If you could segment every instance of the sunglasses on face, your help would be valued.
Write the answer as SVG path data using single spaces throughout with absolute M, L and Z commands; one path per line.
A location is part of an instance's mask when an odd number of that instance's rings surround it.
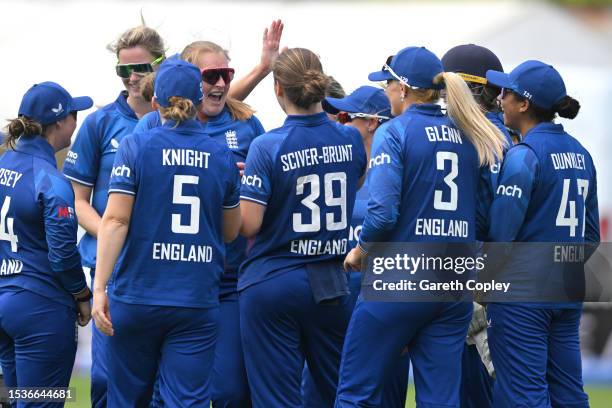
M 352 113 L 341 111 L 336 115 L 338 123 L 343 124 L 350 123 L 353 119 L 357 118 L 368 119 L 376 119 L 380 122 L 390 119 L 389 117 L 375 114 L 356 113 Z
M 501 99 L 503 99 L 507 96 L 512 94 L 516 100 L 521 101 L 526 99 L 528 99 L 523 96 L 510 89 L 506 88 L 502 88 L 500 96 L 501 96 Z
M 389 55 L 386 60 L 384 65 L 382 66 L 381 71 L 387 71 L 388 66 L 389 67 L 394 56 L 395 55 Z
M 219 78 L 222 78 L 225 84 L 229 84 L 233 79 L 235 71 L 233 68 L 215 68 L 211 69 L 206 69 L 202 71 L 202 80 L 210 85 L 215 85 L 219 80 Z
M 141 75 L 145 75 L 154 71 L 154 66 L 158 65 L 164 60 L 164 56 L 162 55 L 150 63 L 123 64 L 116 64 L 116 74 L 120 77 L 126 79 L 130 77 L 132 73 L 140 74 Z

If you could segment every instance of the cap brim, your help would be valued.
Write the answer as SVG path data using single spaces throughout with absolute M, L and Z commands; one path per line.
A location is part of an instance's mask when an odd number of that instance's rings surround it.
M 382 81 L 390 80 L 395 78 L 388 72 L 386 71 L 375 71 L 377 72 L 373 72 L 368 75 L 368 80 L 375 82 Z
M 501 88 L 514 88 L 508 74 L 498 71 L 488 70 L 486 74 L 486 78 L 488 82 L 493 85 L 497 86 Z
M 348 101 L 347 98 L 336 98 L 326 97 L 323 104 L 323 108 L 326 112 L 331 114 L 335 114 L 341 111 L 352 113 L 359 112 L 359 108 L 353 104 Z
M 72 98 L 71 109 L 73 111 L 81 111 L 86 110 L 92 107 L 93 105 L 93 101 L 90 97 L 86 96 L 83 96 L 79 97 L 74 97 Z

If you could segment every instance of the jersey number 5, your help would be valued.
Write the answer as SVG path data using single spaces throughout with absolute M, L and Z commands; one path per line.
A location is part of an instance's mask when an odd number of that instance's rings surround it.
M 329 207 L 340 206 L 340 220 L 336 221 L 333 213 L 325 213 L 326 231 L 335 231 L 347 228 L 346 197 L 347 184 L 345 172 L 335 172 L 333 173 L 328 173 L 324 175 L 324 185 L 325 205 Z M 318 174 L 312 174 L 299 177 L 296 184 L 296 195 L 303 195 L 305 185 L 310 183 L 310 194 L 300 201 L 301 203 L 311 211 L 311 223 L 304 223 L 302 215 L 300 212 L 293 213 L 293 230 L 296 232 L 318 232 L 321 228 L 321 214 L 320 207 L 314 202 L 320 195 L 320 178 Z M 338 197 L 334 197 L 333 190 L 333 186 L 334 182 L 339 182 L 340 194 Z
M 191 196 L 183 195 L 183 184 L 192 184 L 197 185 L 199 182 L 199 176 L 187 175 L 174 175 L 173 196 L 172 204 L 184 204 L 190 206 L 190 219 L 188 224 L 182 224 L 181 219 L 181 215 L 173 213 L 171 219 L 171 229 L 173 233 L 182 234 L 196 234 L 199 232 L 200 200 L 199 196 Z

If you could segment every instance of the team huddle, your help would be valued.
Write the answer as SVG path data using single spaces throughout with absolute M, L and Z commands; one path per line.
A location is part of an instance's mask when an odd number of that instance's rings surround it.
M 93 407 L 405 407 L 410 365 L 413 370 L 417 407 L 589 407 L 583 387 L 578 329 L 582 310 L 581 302 L 494 302 L 483 305 L 465 301 L 393 302 L 364 300 L 361 271 L 370 251 L 384 243 L 566 242 L 597 243 L 600 239 L 595 166 L 587 150 L 554 121 L 557 115 L 573 120 L 581 105 L 568 95 L 560 72 L 544 62 L 529 60 L 506 73 L 493 51 L 471 44 L 454 47 L 440 59 L 425 47 L 407 46 L 388 58 L 381 68 L 366 77 L 377 86 L 361 86 L 347 96 L 335 79 L 325 73 L 317 53 L 304 48 L 278 49 L 284 25 L 279 19 L 264 31 L 261 61 L 243 78 L 235 80 L 227 51 L 209 40 L 192 42 L 179 54 L 166 58 L 163 40 L 156 31 L 143 25 L 124 32 L 111 47 L 117 58 L 116 72 L 125 87 L 116 100 L 85 117 L 60 173 L 53 154 L 71 145 L 78 113 L 94 105 L 90 97 L 74 97 L 53 81 L 36 84 L 24 94 L 17 117 L 9 121 L 0 168 L 0 362 L 7 387 L 68 387 L 76 353 L 75 323 L 85 327 L 92 318 L 91 402 Z M 281 127 L 266 132 L 249 105 L 242 102 L 271 71 L 276 99 L 287 116 Z M 63 406 L 62 402 L 15 401 L 17 407 Z M 92 288 L 88 289 L 83 267 L 90 268 Z M 77 244 L 78 225 L 86 232 Z M 516 257 L 507 264 L 530 261 Z

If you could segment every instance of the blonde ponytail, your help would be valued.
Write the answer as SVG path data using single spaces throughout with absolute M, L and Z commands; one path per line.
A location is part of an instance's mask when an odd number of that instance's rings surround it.
M 452 121 L 462 130 L 474 146 L 478 154 L 481 166 L 494 164 L 497 160 L 502 158 L 504 147 L 508 144 L 500 130 L 486 118 L 480 107 L 475 100 L 467 84 L 460 76 L 455 73 L 447 72 L 442 72 L 433 79 L 435 84 L 445 83 L 447 102 L 447 112 Z
M 192 101 L 188 99 L 176 96 L 174 96 L 169 98 L 169 107 L 162 107 L 160 106 L 159 110 L 161 115 L 164 119 L 168 119 L 176 121 L 178 126 L 179 122 L 180 123 L 190 119 L 195 119 L 197 112 L 197 110 Z

